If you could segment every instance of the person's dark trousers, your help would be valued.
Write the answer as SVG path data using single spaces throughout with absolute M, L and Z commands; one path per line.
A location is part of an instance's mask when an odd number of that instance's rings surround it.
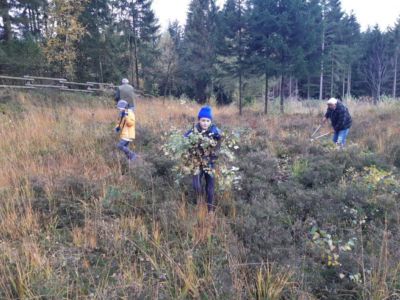
M 193 187 L 196 193 L 197 198 L 201 200 L 203 193 L 201 181 L 203 176 L 205 177 L 206 185 L 207 206 L 209 212 L 214 211 L 215 206 L 214 205 L 214 189 L 215 181 L 214 176 L 207 173 L 202 170 L 201 170 L 199 174 L 198 175 L 194 175 L 192 179 Z
M 120 140 L 118 144 L 117 143 L 117 148 L 123 152 L 124 152 L 128 160 L 134 160 L 136 159 L 136 155 L 135 152 L 131 151 L 129 148 L 129 143 L 131 142 L 124 140 Z

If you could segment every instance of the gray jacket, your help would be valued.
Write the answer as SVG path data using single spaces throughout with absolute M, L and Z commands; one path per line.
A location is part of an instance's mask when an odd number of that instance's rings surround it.
M 115 101 L 117 102 L 120 100 L 124 100 L 128 102 L 130 104 L 134 105 L 134 88 L 129 84 L 121 84 L 116 90 L 115 97 Z

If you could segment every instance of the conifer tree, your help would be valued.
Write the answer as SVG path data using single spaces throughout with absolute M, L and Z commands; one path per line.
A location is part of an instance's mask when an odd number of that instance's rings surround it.
M 126 68 L 126 73 L 130 74 L 131 79 L 135 84 L 137 88 L 141 88 L 141 81 L 143 81 L 147 88 L 152 82 L 154 73 L 155 59 L 157 55 L 156 47 L 159 36 L 159 25 L 151 6 L 153 0 L 114 0 L 114 4 L 117 9 L 117 13 L 115 17 L 118 21 L 118 27 L 126 41 L 127 57 L 130 66 Z
M 238 103 L 239 107 L 239 114 L 242 115 L 243 97 L 243 80 L 245 69 L 245 55 L 247 40 L 248 26 L 245 2 L 244 0 L 227 0 L 221 14 L 221 35 L 222 39 L 219 43 L 219 53 L 223 59 L 219 61 L 221 66 L 224 70 L 225 74 L 238 80 L 239 99 Z
M 376 26 L 371 30 L 369 28 L 363 37 L 363 47 L 364 53 L 361 59 L 361 68 L 364 76 L 371 91 L 375 105 L 381 98 L 383 85 L 387 79 L 389 62 L 389 54 L 388 49 L 389 43 L 387 35 L 381 32 L 378 26 Z
M 77 52 L 77 44 L 86 31 L 82 24 L 79 21 L 80 14 L 84 11 L 87 0 L 53 0 L 50 5 L 48 30 L 46 38 L 46 42 L 44 48 L 44 52 L 49 63 L 56 68 L 55 71 L 58 76 L 66 76 L 70 78 L 74 78 L 75 68 L 75 64 Z
M 393 78 L 392 93 L 392 97 L 396 99 L 397 93 L 398 69 L 398 64 L 400 52 L 400 16 L 393 28 L 390 29 L 389 34 L 390 41 L 390 45 L 392 59 L 391 58 L 393 69 Z
M 250 57 L 250 67 L 252 75 L 263 76 L 265 80 L 264 109 L 264 113 L 268 114 L 268 108 L 269 78 L 277 73 L 277 67 L 273 58 L 275 49 L 274 47 L 277 29 L 278 30 L 276 22 L 276 10 L 275 1 L 267 0 L 252 0 L 249 16 L 249 40 L 247 52 L 246 54 Z
M 189 10 L 184 33 L 184 38 L 182 48 L 182 56 L 181 61 L 182 72 L 185 79 L 185 91 L 189 97 L 193 98 L 200 103 L 204 103 L 211 95 L 212 89 L 214 70 L 216 59 L 217 23 L 217 9 L 214 0 L 192 0 L 189 6 Z

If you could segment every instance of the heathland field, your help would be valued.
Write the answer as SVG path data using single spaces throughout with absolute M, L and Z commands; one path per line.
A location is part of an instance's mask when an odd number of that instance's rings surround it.
M 245 108 L 243 116 L 239 117 L 235 106 L 215 107 L 215 119 L 218 126 L 226 132 L 235 133 L 239 140 L 234 165 L 239 168 L 240 186 L 236 189 L 217 192 L 217 209 L 214 216 L 209 215 L 203 205 L 195 205 L 189 177 L 177 183 L 173 163 L 161 150 L 170 132 L 176 129 L 188 129 L 195 120 L 199 105 L 176 100 L 142 99 L 137 100 L 137 137 L 135 148 L 141 157 L 135 165 L 128 165 L 115 148 L 117 137 L 113 130 L 117 114 L 111 99 L 99 97 L 37 93 L 32 94 L 1 91 L 0 106 L 0 299 L 7 299 L 192 299 L 400 299 L 400 293 L 400 116 L 400 101 L 387 100 L 377 105 L 353 101 L 347 103 L 354 120 L 346 150 L 336 150 L 328 138 L 311 142 L 309 137 L 320 121 L 325 108 L 324 102 L 312 101 L 287 103 L 287 112 L 282 117 L 272 102 L 270 115 L 266 118 L 257 106 Z

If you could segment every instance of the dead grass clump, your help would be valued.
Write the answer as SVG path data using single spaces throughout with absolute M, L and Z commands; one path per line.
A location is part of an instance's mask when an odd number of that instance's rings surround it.
M 328 138 L 309 143 L 310 135 L 320 120 L 326 104 L 317 101 L 287 102 L 287 114 L 280 116 L 278 102 L 271 103 L 271 114 L 264 117 L 258 104 L 246 107 L 243 116 L 238 117 L 236 105 L 215 108 L 215 121 L 222 130 L 239 134 L 238 166 L 241 177 L 241 190 L 228 190 L 216 195 L 218 206 L 215 215 L 209 215 L 203 203 L 195 204 L 189 177 L 176 184 L 173 170 L 174 164 L 160 153 L 164 134 L 175 128 L 183 130 L 192 126 L 200 106 L 189 102 L 138 99 L 136 112 L 138 137 L 134 147 L 141 157 L 137 164 L 128 164 L 115 148 L 118 138 L 113 131 L 116 113 L 111 99 L 83 96 L 75 101 L 70 95 L 14 93 L 0 99 L 0 136 L 0 298 L 101 299 L 137 299 L 141 298 L 170 299 L 202 298 L 206 299 L 315 299 L 319 298 L 396 297 L 398 270 L 399 217 L 398 196 L 398 149 L 399 107 L 394 103 L 383 103 L 376 107 L 349 102 L 354 121 L 347 149 L 335 152 Z

